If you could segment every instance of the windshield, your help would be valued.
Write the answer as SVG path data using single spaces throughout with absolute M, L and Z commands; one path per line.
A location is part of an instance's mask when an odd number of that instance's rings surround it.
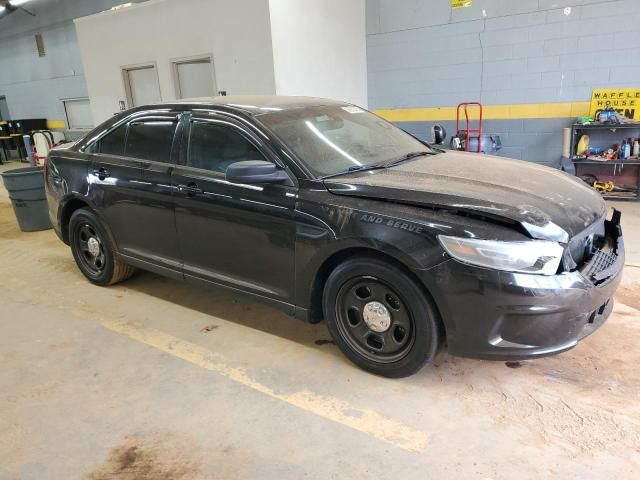
M 397 159 L 416 151 L 429 151 L 429 148 L 403 131 L 369 112 L 354 106 L 346 105 L 328 105 L 307 107 L 263 114 L 259 116 L 259 120 L 293 150 L 315 176 L 320 177 L 381 164 Z

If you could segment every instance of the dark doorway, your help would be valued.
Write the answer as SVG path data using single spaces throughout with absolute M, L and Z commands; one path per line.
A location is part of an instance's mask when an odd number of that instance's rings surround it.
M 0 120 L 5 121 L 11 120 L 10 119 L 8 105 L 6 100 L 6 96 L 0 96 Z

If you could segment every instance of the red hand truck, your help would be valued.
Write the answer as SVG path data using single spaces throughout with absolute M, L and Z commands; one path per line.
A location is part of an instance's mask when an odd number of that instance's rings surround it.
M 456 120 L 456 129 L 457 135 L 460 139 L 464 135 L 465 150 L 468 152 L 471 141 L 470 133 L 477 134 L 477 152 L 481 154 L 482 133 L 483 107 L 480 102 L 464 102 L 457 105 Z M 468 106 L 478 107 L 479 113 L 478 128 L 472 129 L 470 125 Z M 461 109 L 463 110 L 466 122 L 466 128 L 461 130 L 460 127 L 460 117 Z

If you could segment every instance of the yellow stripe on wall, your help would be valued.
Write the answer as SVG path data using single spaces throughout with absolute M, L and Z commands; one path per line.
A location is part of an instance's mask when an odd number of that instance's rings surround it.
M 589 114 L 590 102 L 574 102 L 570 103 L 515 104 L 511 105 L 483 105 L 483 119 L 493 120 L 504 119 L 534 119 L 567 118 L 586 116 Z M 374 110 L 374 112 L 389 121 L 396 122 L 414 122 L 439 120 L 443 121 L 456 119 L 456 107 L 428 107 L 424 108 L 396 109 L 388 109 Z M 477 108 L 472 106 L 469 109 L 470 118 L 477 118 Z M 461 118 L 465 117 L 461 109 Z
M 66 123 L 62 120 L 47 120 L 47 129 L 62 129 L 66 128 Z M 8 124 L 7 123 L 7 121 L 1 121 L 0 119 L 0 125 Z
M 483 119 L 534 119 L 567 118 L 589 116 L 590 102 L 573 102 L 567 103 L 515 104 L 511 105 L 483 105 Z M 456 107 L 426 107 L 422 108 L 396 109 L 384 109 L 374 110 L 374 112 L 389 121 L 396 122 L 414 122 L 439 120 L 443 121 L 456 119 Z M 47 129 L 63 129 L 67 127 L 64 120 L 47 120 Z M 477 118 L 477 108 L 469 107 L 470 118 Z
M 62 120 L 47 120 L 47 128 L 50 129 L 62 129 L 66 128 L 65 122 Z

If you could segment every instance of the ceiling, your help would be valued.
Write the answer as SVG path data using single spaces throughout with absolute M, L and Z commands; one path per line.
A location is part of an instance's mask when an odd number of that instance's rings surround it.
M 0 16 L 0 45 L 4 39 L 15 35 L 36 33 L 51 26 L 71 21 L 76 18 L 85 16 L 107 10 L 116 5 L 131 2 L 135 3 L 144 0 L 30 0 L 11 12 L 7 9 Z M 10 0 L 0 0 L 0 5 L 7 5 Z M 33 16 L 26 12 L 34 14 Z
M 22 10 L 24 12 L 27 14 L 33 14 L 29 9 L 28 0 L 0 0 L 0 19 L 1 19 L 11 14 Z M 19 3 L 19 5 L 15 6 L 11 3 Z

